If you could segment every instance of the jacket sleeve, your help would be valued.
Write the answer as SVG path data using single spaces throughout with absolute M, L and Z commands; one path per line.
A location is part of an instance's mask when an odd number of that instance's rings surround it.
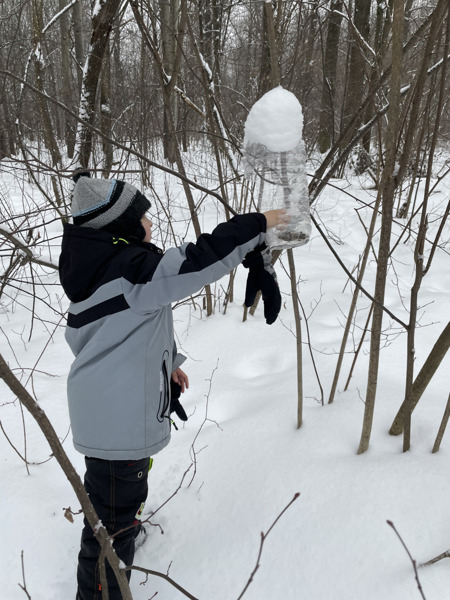
M 147 281 L 136 284 L 124 281 L 124 292 L 125 298 L 131 308 L 140 313 L 149 312 L 182 299 L 200 290 L 205 286 L 220 279 L 241 263 L 247 253 L 265 241 L 266 222 L 265 215 L 258 213 L 250 213 L 233 217 L 230 221 L 218 225 L 211 234 L 202 234 L 195 243 L 188 243 L 168 250 L 161 258 Z

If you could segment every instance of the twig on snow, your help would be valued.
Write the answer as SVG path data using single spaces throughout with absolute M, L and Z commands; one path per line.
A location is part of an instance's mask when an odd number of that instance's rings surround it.
M 19 587 L 26 593 L 28 599 L 31 600 L 31 597 L 27 589 L 26 584 L 25 577 L 24 558 L 24 552 L 22 549 L 21 554 L 22 576 L 23 581 L 23 585 L 19 583 Z
M 254 568 L 244 588 L 241 593 L 236 600 L 241 600 L 241 599 L 247 591 L 250 585 L 253 581 L 254 577 L 260 566 L 260 561 L 263 549 L 264 544 L 266 539 L 272 530 L 279 520 L 292 504 L 297 500 L 301 493 L 297 492 L 292 499 L 280 513 L 269 528 L 266 533 L 261 532 L 261 538 L 259 550 L 256 563 Z
M 216 422 L 208 418 L 208 411 L 209 399 L 211 391 L 213 378 L 216 371 L 218 367 L 219 360 L 218 359 L 216 365 L 211 374 L 209 381 L 209 386 L 208 391 L 206 395 L 206 402 L 205 415 L 204 419 L 197 432 L 192 443 L 190 450 L 191 457 L 192 463 L 194 470 L 191 480 L 187 486 L 190 487 L 192 483 L 195 478 L 197 470 L 197 456 L 204 448 L 197 450 L 195 448 L 195 444 L 206 422 L 213 422 L 220 428 L 217 422 Z
M 388 525 L 393 529 L 406 551 L 412 563 L 418 588 L 423 600 L 426 600 L 419 578 L 417 569 L 417 565 L 404 541 L 399 533 L 396 528 L 393 522 L 389 520 L 387 520 Z

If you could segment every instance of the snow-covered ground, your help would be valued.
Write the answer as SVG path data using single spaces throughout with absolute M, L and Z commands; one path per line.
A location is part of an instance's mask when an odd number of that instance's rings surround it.
M 136 565 L 167 573 L 199 600 L 237 600 L 256 564 L 262 535 L 298 491 L 301 496 L 290 506 L 265 540 L 260 567 L 244 597 L 248 600 L 412 600 L 421 597 L 410 559 L 387 520 L 392 520 L 418 564 L 450 548 L 450 432 L 435 455 L 431 451 L 449 393 L 450 356 L 444 360 L 413 415 L 411 452 L 402 453 L 402 439 L 387 435 L 389 427 L 403 398 L 406 335 L 387 317 L 371 443 L 367 453 L 357 456 L 363 414 L 368 355 L 365 343 L 347 392 L 342 392 L 370 302 L 360 299 L 357 326 L 349 345 L 335 402 L 328 406 L 327 401 L 352 290 L 347 278 L 314 229 L 309 244 L 294 250 L 301 299 L 308 322 L 311 346 L 324 394 L 324 406 L 308 347 L 304 344 L 304 423 L 296 429 L 296 342 L 286 258 L 276 267 L 284 301 L 278 321 L 267 327 L 261 310 L 242 323 L 246 270 L 238 268 L 234 300 L 223 315 L 223 299 L 209 319 L 190 302 L 176 308 L 174 315 L 179 347 L 190 359 L 184 364 L 192 382 L 183 403 L 191 418 L 173 434 L 171 445 L 157 456 L 149 476 L 147 515 L 180 489 L 154 516 L 148 538 L 136 555 Z M 76 497 L 51 453 L 41 432 L 1 383 L 0 421 L 5 432 L 19 453 L 24 453 L 24 422 L 29 470 L 0 431 L 0 565 L 0 597 L 5 600 L 24 600 L 21 555 L 22 551 L 27 590 L 33 600 L 74 599 L 76 567 L 82 516 L 75 516 L 73 524 L 64 518 L 64 508 L 79 509 Z M 36 368 L 32 388 L 80 475 L 84 472 L 83 457 L 72 448 L 64 383 L 72 358 L 51 308 L 38 303 L 41 316 L 48 315 L 48 322 L 35 321 L 30 342 L 30 314 L 23 305 L 1 304 L 1 352 L 13 367 Z M 366 224 L 372 213 L 340 188 L 369 203 L 376 192 L 363 189 L 368 182 L 357 179 L 333 182 L 314 208 L 348 269 L 353 270 L 363 249 L 366 235 L 355 209 Z M 442 234 L 447 249 L 438 251 L 420 292 L 420 326 L 417 331 L 416 373 L 447 322 L 450 282 L 449 225 Z M 389 278 L 386 305 L 404 321 L 413 277 L 412 239 L 397 247 Z M 450 593 L 449 559 L 418 571 L 426 600 L 444 600 Z M 183 595 L 161 579 L 134 573 L 131 583 L 134 600 L 178 600 Z M 219 218 L 213 201 L 203 201 L 202 228 L 211 230 Z M 0 171 L 0 185 L 14 204 L 22 198 L 6 171 Z M 450 181 L 447 177 L 433 196 L 433 211 L 448 202 Z M 364 285 L 373 292 L 375 265 L 372 259 Z M 58 285 L 52 287 L 52 306 L 57 306 L 57 295 L 68 306 Z M 186 224 L 176 218 L 173 226 L 184 237 Z M 429 239 L 433 239 L 437 224 L 430 219 Z M 25 383 L 30 371 L 15 371 Z M 157 179 L 160 195 L 164 197 L 164 182 Z M 194 448 L 197 467 L 190 467 Z M 56 274 L 49 274 L 48 282 L 57 282 Z M 21 303 L 28 306 L 31 300 L 20 296 Z M 215 287 L 228 286 L 227 278 Z

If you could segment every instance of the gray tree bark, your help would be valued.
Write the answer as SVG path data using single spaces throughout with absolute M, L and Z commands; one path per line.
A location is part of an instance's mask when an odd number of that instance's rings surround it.
M 38 90 L 44 91 L 44 74 L 42 53 L 43 9 L 43 0 L 33 0 L 31 7 L 32 11 L 33 25 L 33 38 L 35 49 L 33 56 L 33 63 L 35 75 L 35 85 Z M 43 130 L 44 143 L 51 156 L 53 166 L 57 165 L 61 160 L 61 156 L 55 136 L 48 105 L 41 95 L 37 100 L 40 113 Z
M 92 18 L 92 32 L 89 52 L 84 69 L 79 113 L 82 123 L 78 125 L 76 156 L 78 165 L 84 168 L 88 167 L 92 151 L 93 135 L 91 127 L 95 123 L 97 92 L 100 84 L 102 65 L 112 25 L 117 13 L 121 0 L 109 0 L 101 4 L 99 11 Z
M 162 62 L 165 73 L 168 77 L 167 81 L 163 83 L 164 121 L 163 139 L 164 153 L 164 157 L 172 164 L 176 162 L 176 151 L 174 145 L 178 143 L 175 138 L 175 130 L 178 119 L 178 96 L 174 92 L 174 88 L 179 72 L 177 65 L 178 27 L 180 12 L 180 4 L 179 0 L 159 0 L 161 28 Z M 174 122 L 172 129 L 170 121 Z M 171 117 L 168 114 L 170 111 Z
M 323 69 L 322 92 L 321 99 L 319 129 L 318 140 L 319 152 L 324 153 L 331 147 L 335 140 L 335 101 L 336 81 L 339 41 L 342 17 L 340 13 L 342 9 L 343 4 L 342 0 L 332 0 L 327 21 L 328 21 Z
M 63 100 L 66 104 L 72 108 L 74 106 L 72 90 L 71 63 L 70 54 L 69 17 L 66 12 L 60 17 L 61 63 L 61 89 Z M 63 114 L 63 119 L 64 137 L 66 145 L 68 157 L 72 159 L 74 149 L 76 128 L 72 119 L 67 114 Z M 66 5 L 66 0 L 59 0 L 59 10 L 62 11 Z
M 373 312 L 369 367 L 363 424 L 358 452 L 359 455 L 368 449 L 372 426 L 377 386 L 381 335 L 383 315 L 383 309 L 390 244 L 395 190 L 397 183 L 395 172 L 395 164 L 397 152 L 397 142 L 399 133 L 400 93 L 403 56 L 402 52 L 404 7 L 403 0 L 394 0 L 393 34 L 392 45 L 392 70 L 389 100 L 388 125 L 387 138 L 389 142 L 386 152 L 386 160 L 383 174 L 382 187 L 382 218 L 374 298 L 376 302 Z
M 409 408 L 412 412 L 415 408 L 450 347 L 450 320 L 437 340 L 426 360 L 414 381 L 411 392 L 411 402 Z M 390 435 L 400 435 L 403 431 L 405 414 L 408 404 L 405 399 L 396 415 L 389 431 Z
M 368 42 L 370 29 L 370 12 L 371 2 L 364 0 L 355 0 L 355 4 L 354 15 L 350 40 L 350 53 L 347 91 L 345 99 L 343 125 L 343 129 L 357 112 L 366 87 L 367 75 L 367 61 L 365 57 L 365 53 L 364 42 Z
M 78 86 L 78 93 L 81 93 L 83 78 L 84 52 L 83 34 L 82 17 L 82 0 L 77 0 L 73 8 L 72 14 L 74 37 L 74 44 L 76 63 L 76 70 Z

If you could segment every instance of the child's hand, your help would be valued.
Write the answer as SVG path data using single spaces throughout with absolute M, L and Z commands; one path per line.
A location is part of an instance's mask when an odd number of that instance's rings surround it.
M 275 210 L 270 210 L 263 213 L 266 218 L 267 224 L 267 229 L 275 227 L 281 225 L 286 225 L 291 221 L 291 217 L 285 209 L 273 209 Z
M 187 388 L 188 390 L 189 386 L 189 381 L 188 377 L 181 368 L 178 368 L 172 372 L 172 379 L 181 387 L 181 391 L 183 394 Z

